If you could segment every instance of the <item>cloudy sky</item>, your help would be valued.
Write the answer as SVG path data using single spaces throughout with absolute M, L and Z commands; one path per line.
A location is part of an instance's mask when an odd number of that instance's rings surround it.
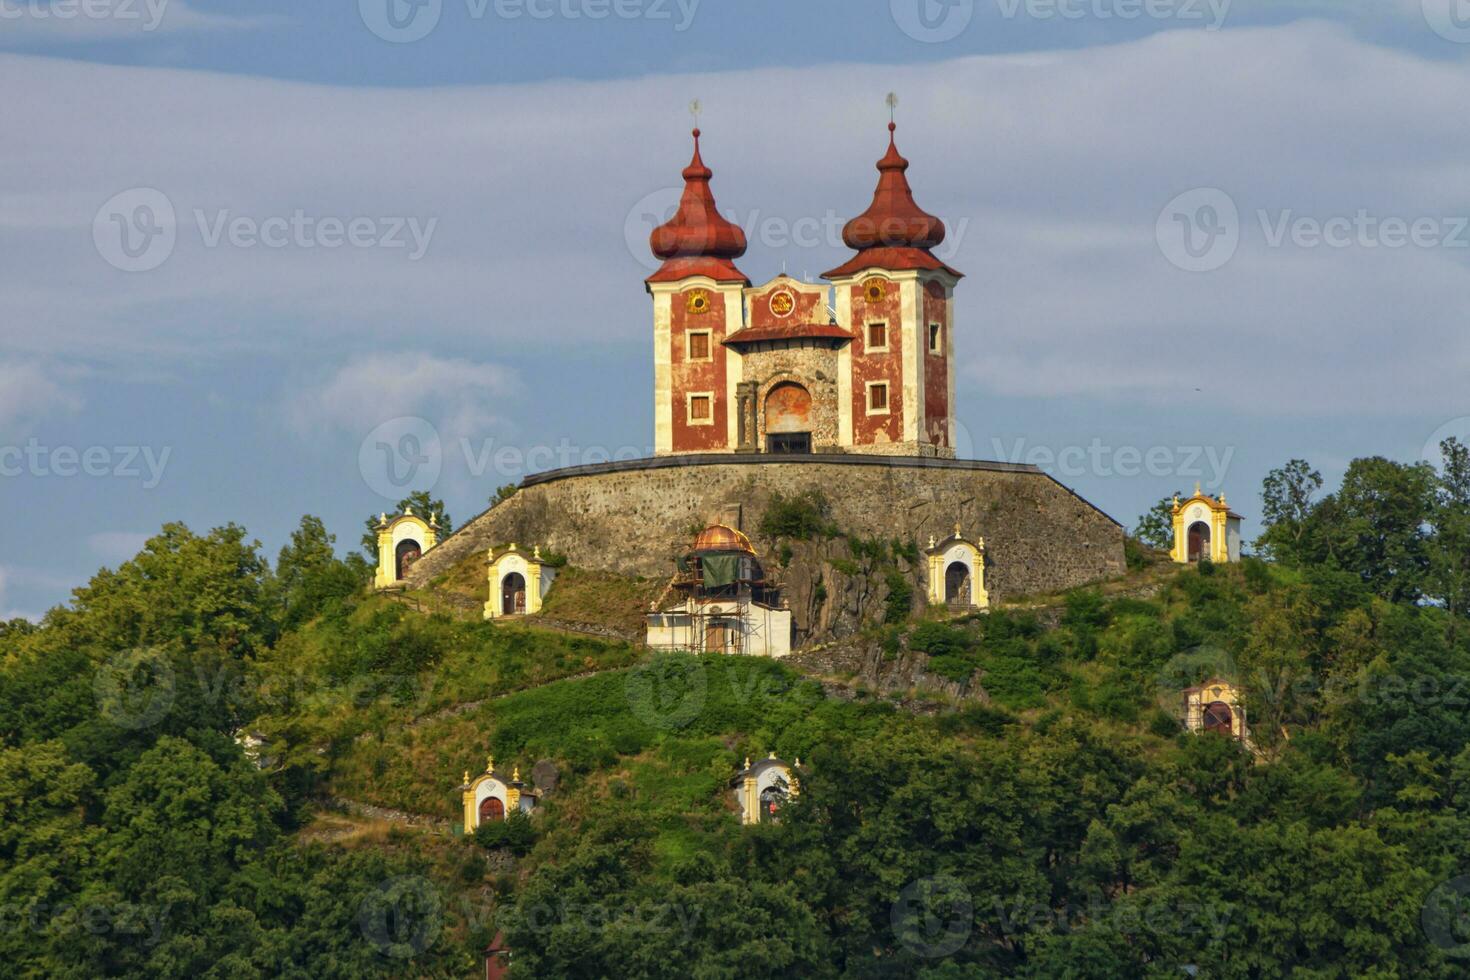
M 752 240 L 741 268 L 753 278 L 814 274 L 841 262 L 840 223 L 867 206 L 886 135 L 885 92 L 898 92 L 899 139 L 919 202 L 950 226 L 942 257 L 968 275 L 958 290 L 959 411 L 970 456 L 1039 462 L 1127 525 L 1163 494 L 1203 481 L 1255 521 L 1263 473 L 1294 455 L 1310 459 L 1333 481 L 1354 455 L 1417 459 L 1440 434 L 1470 430 L 1464 383 L 1470 363 L 1470 133 L 1462 103 L 1470 85 L 1470 0 L 541 0 L 366 0 L 325 4 L 159 0 L 0 0 L 0 495 L 11 515 L 0 555 L 0 617 L 42 614 L 103 565 L 117 565 L 165 521 L 244 524 L 273 554 L 303 512 L 322 515 L 344 548 L 355 547 L 362 519 L 402 496 L 407 454 L 460 521 L 481 510 L 493 489 L 532 470 L 647 452 L 652 426 L 647 231 L 671 209 L 688 152 L 689 100 L 698 98 L 718 203 Z

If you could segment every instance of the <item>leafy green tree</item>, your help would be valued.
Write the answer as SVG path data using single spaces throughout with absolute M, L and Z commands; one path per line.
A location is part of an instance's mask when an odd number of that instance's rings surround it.
M 1263 482 L 1262 495 L 1263 506 L 1262 511 L 1264 529 L 1257 545 L 1269 553 L 1284 560 L 1298 560 L 1301 542 L 1314 506 L 1314 497 L 1324 484 L 1321 475 L 1304 460 L 1292 459 L 1285 466 L 1271 470 Z
M 1174 494 L 1164 497 L 1140 517 L 1133 535 L 1136 539 L 1157 550 L 1167 551 L 1173 548 L 1173 512 L 1175 500 L 1181 496 L 1177 490 Z
M 1453 437 L 1441 443 L 1442 467 L 1438 478 L 1433 518 L 1434 536 L 1430 550 L 1427 591 L 1442 602 L 1451 614 L 1448 623 L 1452 635 L 1458 618 L 1470 611 L 1470 448 Z
M 328 533 L 321 519 L 306 514 L 277 558 L 276 577 L 279 590 L 283 625 L 287 628 L 295 627 L 315 616 L 331 601 L 344 599 L 358 591 L 371 576 L 371 567 L 358 555 L 352 554 L 344 561 L 335 557 L 335 536 Z
M 494 494 L 489 499 L 490 506 L 494 507 L 508 500 L 516 494 L 519 488 L 517 484 L 512 483 L 498 487 Z

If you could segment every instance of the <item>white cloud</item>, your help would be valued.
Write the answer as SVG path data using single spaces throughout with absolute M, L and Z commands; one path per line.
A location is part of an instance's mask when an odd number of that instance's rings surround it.
M 198 11 L 183 0 L 0 0 L 0 47 L 29 47 L 38 44 L 64 44 L 147 40 L 158 36 L 188 32 L 259 29 L 289 22 L 285 18 L 273 16 L 228 16 Z
M 367 354 L 354 357 L 318 384 L 305 386 L 286 406 L 287 421 L 302 435 L 337 430 L 360 434 L 396 417 L 413 416 L 427 417 L 447 440 L 471 436 L 503 421 L 506 402 L 521 390 L 514 372 L 502 366 L 454 358 L 443 358 L 420 352 Z
M 884 140 L 883 93 L 902 92 L 899 138 L 919 203 L 966 231 L 949 261 L 969 275 L 959 288 L 956 342 L 968 378 L 987 393 L 1103 396 L 1295 413 L 1454 413 L 1470 358 L 1466 249 L 1270 249 L 1255 222 L 1258 208 L 1325 218 L 1367 210 L 1399 217 L 1470 215 L 1470 131 L 1455 125 L 1470 66 L 1373 47 L 1321 22 L 1267 29 L 1165 32 L 1130 45 L 893 67 L 838 65 L 605 81 L 404 90 L 324 87 L 239 77 L 0 56 L 0 85 L 42 94 L 5 103 L 7 152 L 0 160 L 0 260 L 11 273 L 0 284 L 0 345 L 19 351 L 80 352 L 103 359 L 177 363 L 200 356 L 402 348 L 403 339 L 480 358 L 488 348 L 646 343 L 651 330 L 643 260 L 634 205 L 676 181 L 689 152 L 681 110 L 691 90 L 705 101 L 705 154 L 722 207 L 753 220 L 845 219 L 867 206 Z M 298 428 L 419 409 L 431 376 L 477 391 L 441 409 L 469 421 L 499 414 L 498 389 L 472 360 L 427 356 L 406 375 L 387 357 L 360 357 L 292 404 Z M 208 247 L 195 218 L 290 216 L 300 208 L 306 217 L 439 219 L 422 261 L 392 248 Z M 1183 190 L 1204 186 L 1228 191 L 1247 223 L 1238 255 L 1218 273 L 1186 274 L 1164 260 L 1153 235 L 1160 208 Z M 109 267 L 93 248 L 93 219 L 100 204 L 132 186 L 162 189 L 178 213 L 178 246 L 157 271 L 129 274 Z M 754 277 L 825 269 L 846 256 L 837 244 L 782 245 L 758 231 L 741 266 Z
M 16 438 L 36 422 L 56 413 L 71 413 L 79 410 L 83 403 L 81 397 L 69 388 L 60 374 L 68 373 L 45 367 L 39 361 L 0 362 L 0 438 Z

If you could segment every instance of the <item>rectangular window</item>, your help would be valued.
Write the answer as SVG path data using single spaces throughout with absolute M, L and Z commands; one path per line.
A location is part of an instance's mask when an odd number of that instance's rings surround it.
M 929 326 L 929 353 L 938 355 L 943 353 L 942 340 L 942 326 L 938 323 L 931 323 Z
M 868 323 L 866 348 L 868 352 L 880 351 L 886 351 L 888 347 L 887 338 L 887 324 L 881 323 Z
M 690 394 L 688 398 L 688 413 L 687 417 L 690 424 L 712 424 L 713 420 L 712 413 L 712 394 Z
M 868 396 L 868 414 L 887 414 L 889 410 L 888 384 L 884 382 L 869 382 L 867 386 Z
M 706 331 L 690 331 L 687 335 L 687 359 L 691 361 L 706 361 L 711 359 L 710 346 L 710 333 Z

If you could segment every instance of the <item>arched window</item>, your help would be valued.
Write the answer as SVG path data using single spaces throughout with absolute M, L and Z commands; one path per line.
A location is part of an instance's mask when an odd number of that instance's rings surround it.
M 1217 701 L 1211 703 L 1204 708 L 1203 727 L 1206 732 L 1212 732 L 1229 736 L 1233 736 L 1233 714 L 1229 705 L 1224 702 Z
M 1209 525 L 1201 521 L 1193 523 L 1189 528 L 1187 537 L 1188 547 L 1188 561 L 1197 562 L 1209 557 L 1211 532 Z
M 971 604 L 971 575 L 969 566 L 964 561 L 954 561 L 947 567 L 945 575 L 945 597 L 947 604 L 966 605 Z
M 504 803 L 497 797 L 491 796 L 486 798 L 481 802 L 479 810 L 479 818 L 482 823 L 504 819 L 505 813 Z
M 517 615 L 526 613 L 526 580 L 519 572 L 512 572 L 502 578 L 502 613 L 506 615 Z
M 413 563 L 419 559 L 422 553 L 421 544 L 411 539 L 406 539 L 398 544 L 395 552 L 397 580 L 402 581 L 406 576 Z

